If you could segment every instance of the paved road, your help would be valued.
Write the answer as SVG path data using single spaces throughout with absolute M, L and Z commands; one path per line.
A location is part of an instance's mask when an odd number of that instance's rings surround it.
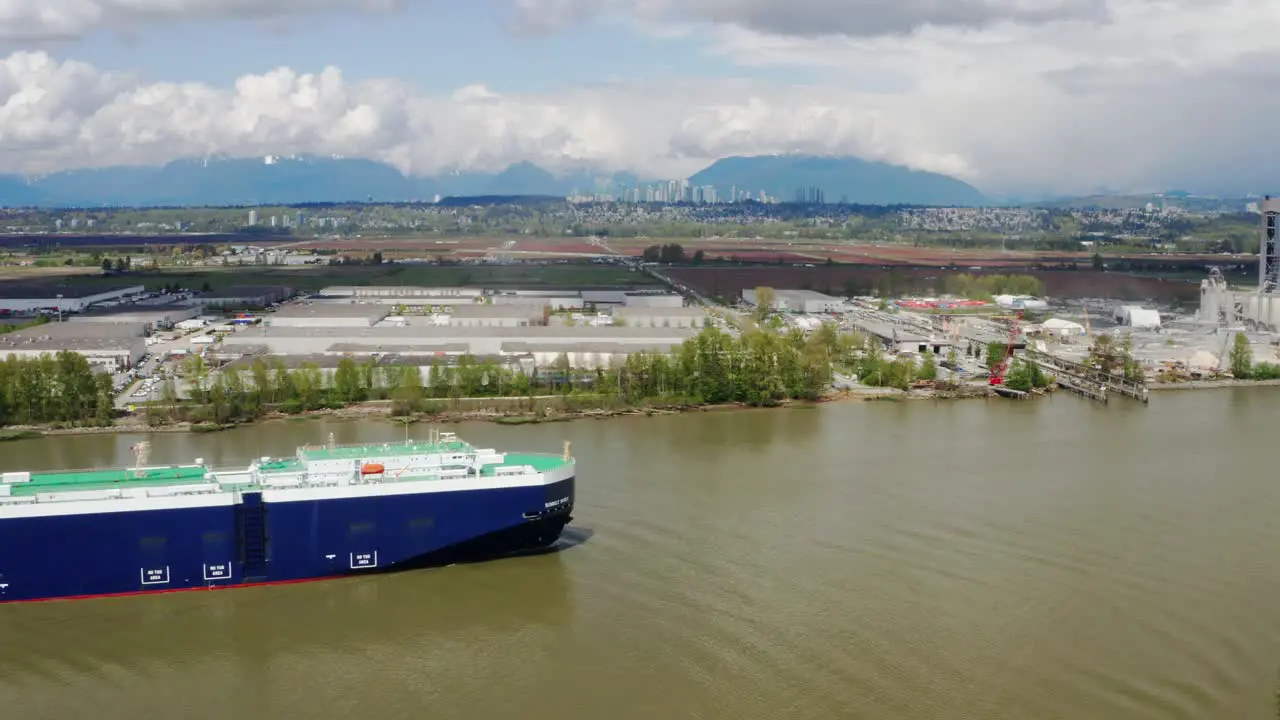
M 141 396 L 134 394 L 144 389 L 145 378 L 162 378 L 174 364 L 182 361 L 178 358 L 171 358 L 169 363 L 163 362 L 162 358 L 177 350 L 195 351 L 189 339 L 200 334 L 198 330 L 197 332 L 181 336 L 175 340 L 160 341 L 148 346 L 148 356 L 136 370 L 136 379 L 128 384 L 117 397 L 115 404 L 117 409 L 124 410 L 131 404 L 137 405 L 152 400 L 160 400 L 162 393 L 162 385 L 159 381 L 152 383 L 149 392 Z M 117 382 L 127 377 L 121 373 L 117 378 Z

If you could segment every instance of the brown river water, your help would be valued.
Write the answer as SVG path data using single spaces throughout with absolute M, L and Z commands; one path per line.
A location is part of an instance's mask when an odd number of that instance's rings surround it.
M 560 552 L 534 557 L 310 584 L 126 598 L 0 606 L 0 719 L 186 719 L 373 718 L 380 720 L 871 718 L 961 720 L 1133 719 L 1260 720 L 1274 717 L 1280 655 L 1280 483 L 1269 454 L 1280 424 L 1280 388 L 1156 394 L 1147 407 L 1119 399 L 1104 407 L 1068 395 L 1028 402 L 835 403 L 815 408 L 711 413 L 508 427 L 472 423 L 453 428 L 478 445 L 556 452 L 570 439 L 579 465 L 577 510 Z M 278 422 L 221 434 L 153 436 L 152 460 L 247 464 L 254 456 L 290 454 L 298 444 L 397 439 L 404 431 L 385 423 Z M 95 435 L 0 444 L 0 470 L 128 464 L 134 436 Z

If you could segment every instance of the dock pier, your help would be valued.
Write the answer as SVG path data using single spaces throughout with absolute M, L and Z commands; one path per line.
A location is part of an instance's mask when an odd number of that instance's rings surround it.
M 1129 380 L 1121 376 L 1101 372 L 1090 366 L 1056 357 L 1027 347 L 1024 359 L 1035 364 L 1045 371 L 1054 374 L 1057 384 L 1061 387 L 1091 399 L 1106 403 L 1111 394 L 1117 394 L 1147 404 L 1149 400 L 1148 389 L 1145 382 Z

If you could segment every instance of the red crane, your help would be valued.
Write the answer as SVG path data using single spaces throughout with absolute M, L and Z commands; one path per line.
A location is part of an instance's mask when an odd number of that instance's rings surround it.
M 1023 313 L 1019 310 L 1011 321 L 1008 340 L 1003 358 L 989 370 L 989 385 L 994 386 L 1003 385 L 1005 375 L 1009 368 L 1018 339 L 1021 333 L 1020 322 Z

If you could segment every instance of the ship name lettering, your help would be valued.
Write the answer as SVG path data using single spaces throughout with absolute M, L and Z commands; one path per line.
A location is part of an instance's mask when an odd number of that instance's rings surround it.
M 565 504 L 569 501 L 569 497 L 565 497 L 544 504 L 544 508 L 552 508 L 560 505 Z

